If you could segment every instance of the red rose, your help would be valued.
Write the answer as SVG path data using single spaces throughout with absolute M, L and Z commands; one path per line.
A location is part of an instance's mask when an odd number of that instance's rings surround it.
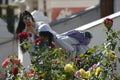
M 107 18 L 104 20 L 104 24 L 106 28 L 110 29 L 111 28 L 113 24 L 113 20 L 111 18 Z
M 28 36 L 27 32 L 22 32 L 22 35 L 25 40 L 26 38 L 27 40 Z
M 14 67 L 13 69 L 12 67 L 12 73 L 13 75 L 17 75 L 18 73 L 18 67 Z
M 34 42 L 36 44 L 40 42 L 42 40 L 40 38 L 36 38 Z
M 27 32 L 22 32 L 18 34 L 18 38 L 21 39 L 27 39 L 28 37 L 28 36 Z
M 10 58 L 7 58 L 3 61 L 2 66 L 7 66 L 8 62 L 9 64 Z
M 22 36 L 20 32 L 18 35 L 19 40 L 20 39 L 22 39 Z

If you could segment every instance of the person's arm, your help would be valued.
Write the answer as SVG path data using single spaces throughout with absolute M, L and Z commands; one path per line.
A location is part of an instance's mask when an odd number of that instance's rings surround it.
M 26 32 L 32 32 L 33 34 L 37 34 L 37 33 L 33 27 L 31 26 L 27 27 L 26 28 Z

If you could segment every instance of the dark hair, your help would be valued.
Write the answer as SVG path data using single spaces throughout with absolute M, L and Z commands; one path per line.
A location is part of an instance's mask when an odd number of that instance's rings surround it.
M 26 11 L 25 11 L 21 13 L 20 14 L 18 25 L 16 31 L 17 35 L 18 34 L 24 30 L 25 28 L 25 24 L 23 20 L 24 16 L 28 16 L 27 15 L 31 17 L 33 22 L 35 22 L 34 18 L 33 17 L 30 12 Z
M 44 33 L 42 30 L 40 33 L 39 31 L 39 36 L 47 37 L 48 39 L 49 45 L 52 43 L 53 39 L 53 34 L 48 31 L 44 31 Z
M 85 37 L 90 38 L 92 38 L 92 34 L 89 32 L 85 32 Z

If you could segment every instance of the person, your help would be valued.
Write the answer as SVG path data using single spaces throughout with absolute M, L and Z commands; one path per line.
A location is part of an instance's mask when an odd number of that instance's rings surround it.
M 68 43 L 71 44 L 72 48 L 73 46 L 75 50 L 75 56 L 74 54 L 75 57 L 79 56 L 80 53 L 86 53 L 89 48 L 88 46 L 91 40 L 92 36 L 92 34 L 90 32 L 86 31 L 85 31 L 71 30 L 69 31 L 65 33 L 64 33 L 60 35 L 65 37 L 62 37 L 62 41 L 63 40 Z
M 53 41 L 52 42 L 53 36 L 50 32 L 39 32 L 41 33 L 37 33 L 39 34 L 38 38 L 40 38 L 41 42 L 40 40 L 40 44 L 50 46 L 51 48 L 55 48 L 55 45 Z M 36 23 L 40 25 L 44 23 L 49 23 L 49 21 L 48 17 L 44 16 L 43 13 L 38 10 L 35 10 L 31 12 L 31 14 L 33 17 Z
M 39 32 L 39 36 L 41 37 L 39 37 L 41 41 L 41 45 L 46 46 L 50 46 L 51 48 L 55 48 L 55 43 L 53 41 L 53 34 L 48 31 L 43 31 L 45 32 Z
M 20 44 L 22 43 L 22 40 L 18 40 L 18 58 L 22 61 L 21 62 L 25 68 L 29 66 L 28 65 L 32 64 L 31 63 L 30 56 L 29 52 L 30 50 L 31 52 L 34 48 L 33 49 L 34 45 L 34 40 L 37 34 L 37 28 L 39 25 L 40 24 L 36 24 L 34 19 L 30 12 L 26 11 L 22 11 L 24 12 L 21 12 L 19 18 L 18 25 L 16 29 L 16 33 L 17 35 L 22 32 L 31 33 L 32 37 L 29 38 L 30 43 L 31 45 L 29 51 L 28 51 L 23 51 L 22 46 L 19 45 Z
M 36 26 L 35 21 L 33 17 L 30 12 L 26 11 L 24 11 L 21 13 L 20 14 L 18 25 L 16 31 L 17 35 L 18 34 L 24 31 L 28 32 L 32 32 L 32 34 L 37 34 L 36 30 L 38 26 Z
M 83 38 L 81 39 L 83 40 L 87 39 L 88 41 L 88 43 L 86 44 L 80 44 L 78 40 L 70 36 L 66 35 L 65 36 L 66 32 L 63 36 L 63 34 L 59 34 L 52 30 L 49 24 L 43 24 L 38 27 L 38 31 L 39 33 L 43 32 L 41 33 L 45 32 L 49 32 L 53 34 L 53 40 L 55 43 L 56 47 L 61 48 L 64 50 L 68 51 L 69 55 L 68 53 L 69 57 L 68 59 L 74 58 L 80 54 L 81 53 L 85 53 L 88 49 L 87 45 L 88 45 L 92 37 L 91 33 L 90 32 L 86 32 L 83 34 L 82 35 Z

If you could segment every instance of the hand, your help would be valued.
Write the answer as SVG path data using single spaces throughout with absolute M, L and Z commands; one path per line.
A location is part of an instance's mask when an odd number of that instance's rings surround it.
M 32 26 L 31 23 L 32 22 L 27 22 L 25 23 L 26 27 L 28 27 Z
M 28 22 L 24 25 L 26 25 L 26 31 L 28 32 L 32 32 L 33 34 L 37 34 L 37 33 L 34 28 L 30 22 Z

